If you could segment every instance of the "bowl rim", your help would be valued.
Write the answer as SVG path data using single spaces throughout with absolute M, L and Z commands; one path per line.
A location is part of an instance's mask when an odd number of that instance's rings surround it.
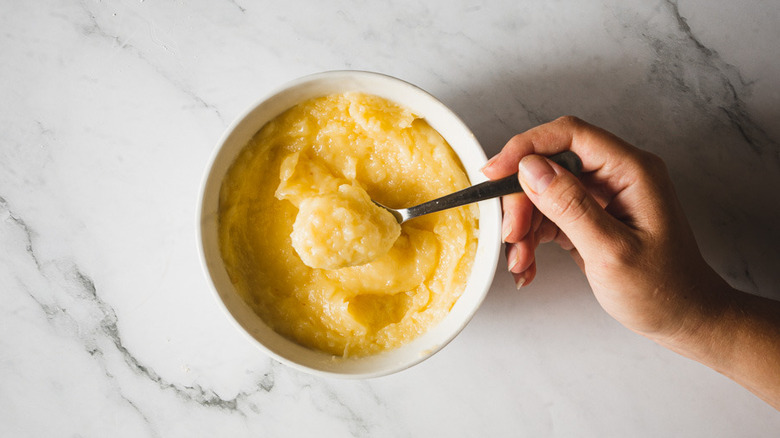
M 237 116 L 224 131 L 211 153 L 202 176 L 197 203 L 197 247 L 200 264 L 212 294 L 232 325 L 245 335 L 255 346 L 274 359 L 297 370 L 320 376 L 359 379 L 372 378 L 392 374 L 409 368 L 431 357 L 455 339 L 471 320 L 483 302 L 492 284 L 500 253 L 500 203 L 497 198 L 480 202 L 478 249 L 464 290 L 451 310 L 455 309 L 471 289 L 478 287 L 471 305 L 463 311 L 458 324 L 439 342 L 412 358 L 372 370 L 344 372 L 318 368 L 298 362 L 276 351 L 257 338 L 241 323 L 225 301 L 214 277 L 204 243 L 207 191 L 210 187 L 215 165 L 230 138 L 247 119 L 264 105 L 295 88 L 319 81 L 357 78 L 384 81 L 404 87 L 431 102 L 453 123 L 467 135 L 474 148 L 471 153 L 477 157 L 481 167 L 487 160 L 484 150 L 472 132 L 459 116 L 430 93 L 409 82 L 386 74 L 361 70 L 332 70 L 303 76 L 276 87 L 256 100 Z M 464 162 L 464 158 L 446 137 L 445 133 L 439 132 L 446 139 L 460 160 L 472 184 L 487 179 L 469 163 Z M 405 347 L 420 340 L 442 325 L 449 315 L 409 343 L 390 351 L 352 360 L 368 360 Z M 291 340 L 284 338 L 289 348 L 306 350 L 308 354 L 314 351 L 300 345 Z M 477 274 L 480 281 L 477 286 L 472 286 L 472 279 Z M 481 256 L 479 265 L 484 272 L 476 273 L 477 259 Z M 493 230 L 492 236 L 486 235 L 484 229 Z M 266 123 L 268 119 L 255 129 L 255 133 Z M 221 254 L 217 253 L 216 258 L 222 263 Z M 230 156 L 230 167 L 236 155 Z M 378 94 L 371 91 L 357 90 L 371 94 Z M 254 315 L 262 324 L 267 326 L 259 317 Z M 403 102 L 396 102 L 402 106 L 409 107 Z M 278 115 L 285 111 L 288 107 L 276 113 Z M 222 174 L 217 187 L 221 187 Z M 418 114 L 423 118 L 427 119 L 426 114 Z M 394 102 L 392 97 L 382 96 Z M 346 361 L 351 359 L 339 359 L 335 361 Z

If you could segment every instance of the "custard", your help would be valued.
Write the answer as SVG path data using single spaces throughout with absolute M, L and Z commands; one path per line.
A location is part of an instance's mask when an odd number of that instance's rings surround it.
M 476 252 L 478 229 L 478 206 L 471 205 L 424 216 L 399 225 L 390 213 L 373 204 L 372 199 L 394 208 L 409 207 L 469 186 L 469 181 L 455 153 L 434 129 L 407 109 L 385 99 L 360 93 L 346 93 L 313 99 L 297 105 L 266 124 L 239 154 L 222 183 L 218 213 L 220 250 L 227 271 L 239 295 L 273 330 L 304 346 L 338 356 L 365 356 L 408 343 L 445 317 L 464 290 Z

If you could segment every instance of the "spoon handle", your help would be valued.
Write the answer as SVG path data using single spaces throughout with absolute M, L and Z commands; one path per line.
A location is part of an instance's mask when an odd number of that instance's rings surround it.
M 487 181 L 407 209 L 408 213 L 406 220 L 419 216 L 461 206 L 480 201 L 523 191 L 518 179 L 517 172 L 516 174 L 494 181 Z M 578 177 L 581 175 L 582 163 L 580 159 L 574 152 L 566 151 L 547 158 L 556 163 Z

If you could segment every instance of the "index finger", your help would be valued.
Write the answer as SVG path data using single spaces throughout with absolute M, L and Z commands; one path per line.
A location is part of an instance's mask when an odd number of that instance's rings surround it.
M 610 188 L 617 191 L 629 184 L 629 181 L 618 181 L 625 175 L 631 175 L 625 171 L 623 166 L 636 164 L 639 150 L 633 146 L 611 133 L 572 116 L 564 116 L 552 122 L 541 125 L 513 137 L 498 154 L 491 159 L 482 170 L 489 179 L 497 179 L 516 173 L 518 164 L 523 157 L 532 154 L 548 156 L 567 150 L 575 152 L 582 160 L 584 173 L 594 173 L 598 180 L 612 183 Z

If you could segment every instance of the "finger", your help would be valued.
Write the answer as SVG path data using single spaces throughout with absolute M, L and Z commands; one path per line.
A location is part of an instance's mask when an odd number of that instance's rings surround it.
M 496 179 L 510 175 L 517 171 L 517 163 L 524 157 L 530 154 L 549 156 L 567 150 L 575 152 L 582 160 L 584 173 L 593 173 L 609 193 L 618 193 L 633 182 L 631 178 L 636 172 L 626 170 L 627 167 L 636 168 L 640 167 L 641 151 L 613 134 L 574 117 L 567 116 L 539 126 L 513 137 L 504 147 L 501 152 L 492 158 L 481 170 L 489 179 Z
M 559 230 L 556 225 L 547 218 L 543 218 L 538 229 L 535 234 L 538 243 L 547 243 L 553 241 L 557 235 Z
M 575 247 L 571 241 L 565 233 L 559 229 L 556 235 L 553 239 L 554 242 L 560 246 L 563 250 L 569 251 L 575 248 Z
M 514 243 L 510 243 L 505 245 L 505 250 L 504 248 L 507 264 L 507 270 L 511 273 L 514 266 L 517 262 L 516 260 L 517 256 L 517 249 Z
M 534 235 L 538 230 L 542 223 L 545 218 L 544 217 L 539 210 L 534 207 L 531 202 L 532 208 L 531 231 Z M 537 241 L 538 244 L 538 238 Z M 529 202 L 530 204 L 530 199 Z
M 521 273 L 512 273 L 513 278 L 517 289 L 519 290 L 521 287 L 529 285 L 534 279 L 537 271 L 535 260 L 528 268 L 528 269 Z
M 535 241 L 533 235 L 529 233 L 527 237 L 517 243 L 507 244 L 506 255 L 507 259 L 508 271 L 515 273 L 519 273 L 527 269 L 534 261 Z
M 602 207 L 606 207 L 611 202 L 614 197 L 614 194 L 609 192 L 607 188 L 596 176 L 594 173 L 585 173 L 580 176 L 580 180 L 594 198 Z
M 504 213 L 502 223 L 502 241 L 509 243 L 513 243 L 518 242 L 529 233 L 532 223 L 532 216 L 534 209 L 533 205 L 525 194 L 520 193 L 504 196 L 502 199 L 502 205 Z
M 540 243 L 556 242 L 563 250 L 570 250 L 574 247 L 569 238 L 552 222 L 545 218 L 545 219 L 540 225 L 539 229 L 535 234 L 537 242 Z
M 604 242 L 613 241 L 615 237 L 624 234 L 622 224 L 606 212 L 586 190 L 579 180 L 566 170 L 547 159 L 538 155 L 530 155 L 523 158 L 519 165 L 519 179 L 527 195 L 537 208 L 558 227 L 579 250 L 581 254 L 596 253 Z
M 500 179 L 513 174 L 517 172 L 517 164 L 523 156 L 534 153 L 533 145 L 526 141 L 525 137 L 530 131 L 525 133 L 516 135 L 509 140 L 502 150 L 488 161 L 482 169 L 483 174 L 492 180 Z

